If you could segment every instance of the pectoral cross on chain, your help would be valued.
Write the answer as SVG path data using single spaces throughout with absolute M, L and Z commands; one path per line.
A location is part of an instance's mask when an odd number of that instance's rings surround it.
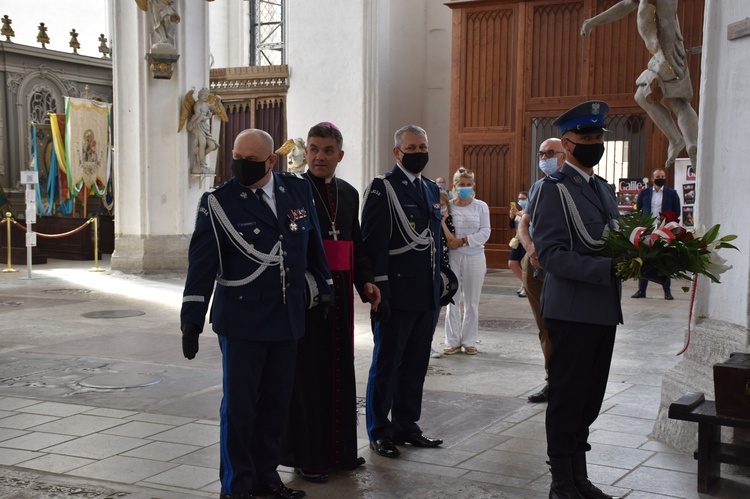
M 331 230 L 327 232 L 334 238 L 332 239 L 338 241 L 338 236 L 340 232 L 341 231 L 337 230 L 335 222 L 334 221 L 331 225 Z

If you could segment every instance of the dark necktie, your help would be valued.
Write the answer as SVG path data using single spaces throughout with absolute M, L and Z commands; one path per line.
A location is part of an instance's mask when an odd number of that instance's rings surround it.
M 415 178 L 413 182 L 413 184 L 417 190 L 420 199 L 424 201 L 424 194 L 423 192 L 420 178 Z
M 597 196 L 602 203 L 603 205 L 602 199 L 595 179 L 592 175 L 589 180 L 589 184 L 594 191 Z
M 263 208 L 269 215 L 274 222 L 277 222 L 277 218 L 274 213 L 267 201 L 263 190 L 259 188 L 255 190 L 255 194 Z

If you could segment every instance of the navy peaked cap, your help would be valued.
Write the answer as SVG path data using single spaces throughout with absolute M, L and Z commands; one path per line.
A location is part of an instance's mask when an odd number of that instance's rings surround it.
M 609 111 L 609 105 L 603 101 L 594 100 L 581 103 L 563 113 L 553 122 L 553 126 L 559 126 L 561 135 L 570 130 L 576 133 L 586 133 L 594 131 L 608 131 L 605 127 L 605 119 Z

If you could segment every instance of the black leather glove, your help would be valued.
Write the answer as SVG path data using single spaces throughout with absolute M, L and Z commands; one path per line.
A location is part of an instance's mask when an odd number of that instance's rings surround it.
M 329 305 L 320 304 L 320 305 L 315 306 L 311 309 L 310 309 L 309 313 L 319 317 L 322 321 L 326 321 L 329 313 L 332 307 Z
M 387 321 L 391 314 L 390 304 L 388 300 L 381 300 L 376 311 L 371 310 L 370 315 L 372 320 L 376 322 L 383 322 Z
M 201 332 L 198 327 L 190 323 L 186 323 L 181 326 L 182 334 L 182 348 L 184 356 L 189 360 L 192 360 L 196 355 L 199 350 L 199 336 Z

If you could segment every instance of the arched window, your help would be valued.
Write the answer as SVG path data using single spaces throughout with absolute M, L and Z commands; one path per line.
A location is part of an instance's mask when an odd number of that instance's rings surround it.
M 38 123 L 49 123 L 49 113 L 58 111 L 58 102 L 57 93 L 45 85 L 36 85 L 29 94 L 28 116 L 29 120 Z

